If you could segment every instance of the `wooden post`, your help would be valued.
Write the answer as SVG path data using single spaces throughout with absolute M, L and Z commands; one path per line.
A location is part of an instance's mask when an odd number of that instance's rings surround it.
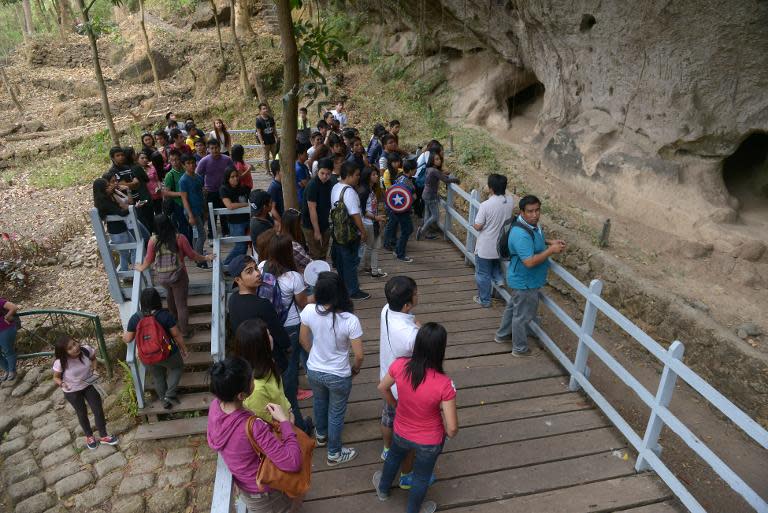
M 452 188 L 456 186 L 453 184 L 448 184 L 447 191 L 445 203 L 445 217 L 443 225 L 444 238 L 448 241 L 448 233 L 450 233 L 452 228 L 452 219 L 449 210 L 453 206 L 454 200 L 454 192 Z
M 590 351 L 585 342 L 584 335 L 592 336 L 596 320 L 598 310 L 588 295 L 584 311 L 581 328 L 581 335 L 578 342 L 577 350 L 574 362 L 574 371 L 582 374 L 587 377 L 589 376 L 589 370 L 587 363 Z M 603 281 L 595 279 L 591 281 L 589 289 L 591 294 L 598 296 L 602 293 Z M 570 391 L 576 391 L 581 388 L 576 379 L 571 376 L 569 386 Z
M 641 447 L 638 451 L 638 457 L 636 462 L 635 469 L 640 472 L 651 468 L 643 454 L 647 451 L 651 451 L 658 455 L 661 453 L 661 446 L 657 443 L 664 424 L 663 420 L 658 416 L 658 409 L 668 407 L 673 394 L 677 378 L 677 374 L 666 364 L 662 373 L 654 403 Z M 681 360 L 684 353 L 684 345 L 679 341 L 675 341 L 670 346 L 667 353 L 669 359 Z
M 479 190 L 473 189 L 470 194 L 472 201 L 470 201 L 469 210 L 468 223 L 471 227 L 474 225 L 477 213 L 479 209 L 480 195 Z M 466 237 L 465 246 L 468 254 L 473 254 L 476 246 L 476 236 L 472 233 L 470 229 L 467 229 L 467 233 Z M 465 264 L 470 265 L 470 260 L 468 255 L 465 255 Z

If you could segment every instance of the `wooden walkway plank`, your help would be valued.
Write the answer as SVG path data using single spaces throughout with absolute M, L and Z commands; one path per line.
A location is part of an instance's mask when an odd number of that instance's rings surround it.
M 672 508 L 669 503 L 653 504 L 636 508 L 631 507 L 654 501 L 666 500 L 670 495 L 669 490 L 659 484 L 659 480 L 652 475 L 643 474 L 602 481 L 494 502 L 490 502 L 453 509 L 453 513 L 528 513 L 534 511 L 540 513 L 599 513 L 620 510 L 624 512 L 643 513 L 680 513 L 679 509 Z
M 436 501 L 441 509 L 445 509 L 567 487 L 585 483 L 628 476 L 634 473 L 627 463 L 608 452 L 581 457 L 554 461 L 540 464 L 485 473 L 453 479 L 439 480 L 430 488 L 426 498 Z M 350 496 L 346 496 L 341 500 L 334 498 L 305 502 L 303 512 L 308 513 L 348 513 L 364 511 L 368 513 L 381 513 L 404 510 L 408 494 L 400 490 L 393 490 L 390 500 L 386 502 L 379 501 L 376 497 L 371 483 L 368 488 L 371 492 Z
M 476 448 L 472 452 L 471 459 L 465 451 L 456 451 L 443 454 L 439 457 L 434 471 L 439 481 L 522 467 L 605 452 L 605 447 L 619 448 L 624 446 L 611 429 L 604 428 L 596 430 Z M 319 473 L 313 480 L 313 486 L 306 498 L 308 501 L 372 491 L 371 477 L 374 472 L 381 469 L 383 462 L 378 462 L 367 466 L 344 469 L 337 472 Z M 449 439 L 445 445 L 451 444 Z
M 634 508 L 622 510 L 625 513 L 683 513 L 687 510 L 685 508 L 677 504 L 676 500 L 669 501 L 641 506 Z

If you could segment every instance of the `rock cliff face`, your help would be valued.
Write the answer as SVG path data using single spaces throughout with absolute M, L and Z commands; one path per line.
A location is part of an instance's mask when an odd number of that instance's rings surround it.
M 750 147 L 768 131 L 768 1 L 736 0 L 725 3 L 712 0 L 649 0 L 641 2 L 592 2 L 564 0 L 398 0 L 396 7 L 383 13 L 383 19 L 404 24 L 415 38 L 410 51 L 425 56 L 439 54 L 464 63 L 458 67 L 465 83 L 472 70 L 484 76 L 461 94 L 454 113 L 498 129 L 514 117 L 515 101 L 525 101 L 544 91 L 540 110 L 531 138 L 547 167 L 560 174 L 584 192 L 626 214 L 647 215 L 650 208 L 660 210 L 661 220 L 677 231 L 714 236 L 723 231 L 717 223 L 746 223 L 739 213 L 746 203 L 768 211 L 768 197 L 759 186 L 738 189 L 749 197 L 736 198 L 723 179 L 723 161 L 752 136 Z M 765 153 L 754 152 L 746 159 L 744 173 L 765 174 Z M 745 179 L 737 170 L 735 179 L 740 185 Z M 768 223 L 762 237 L 768 237 Z

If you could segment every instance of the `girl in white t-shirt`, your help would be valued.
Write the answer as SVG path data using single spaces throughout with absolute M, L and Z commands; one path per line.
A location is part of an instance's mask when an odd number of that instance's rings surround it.
M 383 278 L 388 275 L 378 267 L 378 250 L 381 246 L 381 227 L 380 223 L 386 220 L 386 216 L 379 214 L 378 208 L 379 180 L 379 172 L 376 168 L 367 167 L 362 170 L 358 188 L 358 193 L 363 214 L 362 219 L 363 225 L 367 232 L 367 242 L 360 244 L 360 264 L 364 272 L 369 272 L 373 278 Z
M 73 407 L 77 415 L 81 427 L 86 437 L 86 447 L 92 450 L 97 449 L 100 443 L 115 445 L 119 442 L 117 436 L 110 436 L 107 431 L 101 396 L 93 385 L 95 381 L 96 350 L 89 346 L 81 346 L 80 342 L 65 335 L 58 338 L 55 343 L 55 360 L 53 364 L 53 380 L 62 390 L 66 399 Z M 96 425 L 101 437 L 95 438 L 90 423 L 86 406 L 86 401 L 94 416 Z
M 289 310 L 284 325 L 291 343 L 291 350 L 288 365 L 282 376 L 285 395 L 291 404 L 291 408 L 296 418 L 295 425 L 306 432 L 311 431 L 311 426 L 307 424 L 301 414 L 297 396 L 299 361 L 306 362 L 307 356 L 299 344 L 299 335 L 301 320 L 299 314 L 307 303 L 306 285 L 302 276 L 297 272 L 293 254 L 293 242 L 290 236 L 283 234 L 275 234 L 269 241 L 267 247 L 268 260 L 259 263 L 259 269 L 263 272 L 267 272 L 275 276 L 281 293 L 283 306 Z
M 352 377 L 360 372 L 363 360 L 362 327 L 359 318 L 353 314 L 353 305 L 342 280 L 337 273 L 324 272 L 319 274 L 315 289 L 315 303 L 308 304 L 301 314 L 300 343 L 310 353 L 306 366 L 308 378 L 313 390 L 313 409 L 317 446 L 322 447 L 328 445 L 327 466 L 333 466 L 353 460 L 358 454 L 355 448 L 342 447 L 342 434 L 347 404 L 352 384 Z M 349 355 L 350 346 L 354 354 L 354 364 L 350 366 Z

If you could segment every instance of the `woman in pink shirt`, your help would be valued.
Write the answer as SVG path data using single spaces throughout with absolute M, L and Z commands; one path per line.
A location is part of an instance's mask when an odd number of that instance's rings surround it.
M 143 263 L 133 266 L 137 270 L 143 272 L 152 265 L 155 272 L 154 278 L 166 291 L 167 295 L 168 309 L 176 320 L 180 331 L 186 337 L 191 335 L 188 326 L 188 308 L 187 304 L 189 283 L 189 279 L 184 262 L 186 258 L 199 262 L 209 262 L 213 260 L 213 255 L 204 256 L 197 253 L 191 247 L 187 238 L 177 233 L 175 225 L 165 214 L 160 214 L 154 217 L 155 227 L 158 233 L 149 239 L 146 256 Z
M 151 154 L 147 155 L 148 162 L 145 168 L 149 181 L 147 185 L 152 200 L 153 210 L 156 215 L 162 212 L 162 177 L 164 174 L 164 163 L 162 155 L 156 151 Z
M 260 456 L 251 445 L 246 434 L 247 423 L 253 413 L 243 407 L 243 402 L 254 390 L 253 371 L 250 364 L 240 357 L 231 357 L 213 365 L 210 371 L 210 389 L 215 397 L 209 406 L 207 436 L 208 444 L 214 450 L 219 452 L 231 473 L 249 512 L 254 513 L 285 513 L 292 509 L 292 501 L 281 492 L 265 486 L 261 487 L 256 483 L 256 477 L 261 461 Z M 302 461 L 301 449 L 286 412 L 277 404 L 269 403 L 266 407 L 273 420 L 279 422 L 282 439 L 278 439 L 273 433 L 270 425 L 260 419 L 256 419 L 252 428 L 253 437 L 257 445 L 274 465 L 286 472 L 297 472 L 301 469 Z
M 437 507 L 436 502 L 424 500 L 432 473 L 446 437 L 453 437 L 459 432 L 455 398 L 456 392 L 452 381 L 443 371 L 443 363 L 447 341 L 447 333 L 444 326 L 430 321 L 418 330 L 411 358 L 398 358 L 390 367 L 378 386 L 387 403 L 396 409 L 393 439 L 382 470 L 374 473 L 373 482 L 379 499 L 383 501 L 389 499 L 389 490 L 403 460 L 410 451 L 415 451 L 412 486 L 408 494 L 407 513 L 434 513 Z M 393 385 L 397 387 L 398 399 L 390 392 Z

